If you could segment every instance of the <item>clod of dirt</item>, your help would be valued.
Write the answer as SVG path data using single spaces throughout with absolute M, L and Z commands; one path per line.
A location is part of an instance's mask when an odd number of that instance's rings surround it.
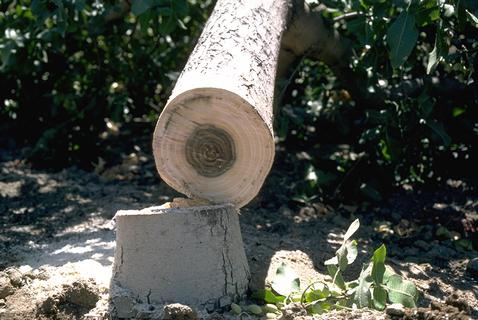
M 405 311 L 403 305 L 399 304 L 392 304 L 386 307 L 386 314 L 390 315 L 392 317 L 402 317 L 405 313 Z
M 476 278 L 478 278 L 478 257 L 476 258 L 474 258 L 469 261 L 466 267 L 466 273 L 470 276 Z
M 94 307 L 99 299 L 99 293 L 98 289 L 93 281 L 76 281 L 70 286 L 64 286 L 65 290 L 62 297 L 62 300 L 67 303 L 90 309 Z
M 12 285 L 9 278 L 6 275 L 0 274 L 0 299 L 4 299 L 15 292 L 15 288 Z
M 175 304 L 171 304 L 164 306 L 163 313 L 163 318 L 161 319 L 168 320 L 197 320 L 198 318 L 197 314 L 191 307 L 177 303 L 173 303 Z
M 7 275 L 10 280 L 11 284 L 17 288 L 23 286 L 24 283 L 23 276 L 22 272 L 15 268 L 8 268 L 8 269 L 4 271 Z
M 457 303 L 455 299 L 449 300 L 447 298 L 447 302 L 445 303 L 434 301 L 431 303 L 429 308 L 405 309 L 405 315 L 400 319 L 411 320 L 439 320 L 444 319 L 465 320 L 470 320 L 469 311 L 469 306 L 468 308 L 468 312 L 461 310 L 463 301 L 460 302 L 460 308 L 450 304 L 453 303 Z
M 278 319 L 283 320 L 289 320 L 298 319 L 302 316 L 303 317 L 307 316 L 307 312 L 305 308 L 299 303 L 292 303 L 288 305 L 282 310 L 282 316 Z
M 44 300 L 39 307 L 40 312 L 46 315 L 53 315 L 59 313 L 73 314 L 77 316 L 81 315 L 87 312 L 91 309 L 95 307 L 96 303 L 100 298 L 99 291 L 94 282 L 92 281 L 76 281 L 69 285 L 64 285 L 62 291 L 51 296 Z
M 137 311 L 134 307 L 136 303 L 134 298 L 126 295 L 120 295 L 116 296 L 112 296 L 112 302 L 115 308 L 116 316 L 119 318 L 132 318 L 136 315 Z
M 471 313 L 471 309 L 467 301 L 459 297 L 458 294 L 454 293 L 446 299 L 446 304 L 455 307 L 469 315 Z

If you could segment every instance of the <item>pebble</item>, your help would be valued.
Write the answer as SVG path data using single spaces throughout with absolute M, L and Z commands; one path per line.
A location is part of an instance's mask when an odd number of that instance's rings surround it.
M 165 306 L 163 310 L 163 319 L 174 320 L 195 320 L 199 319 L 197 314 L 191 307 L 177 303 L 173 303 L 175 304 L 170 304 Z
M 388 306 L 387 306 L 385 311 L 387 315 L 399 317 L 404 316 L 405 313 L 403 305 L 396 303 Z
M 472 259 L 470 259 L 466 267 L 466 274 L 472 277 L 477 278 L 478 278 L 478 257 Z

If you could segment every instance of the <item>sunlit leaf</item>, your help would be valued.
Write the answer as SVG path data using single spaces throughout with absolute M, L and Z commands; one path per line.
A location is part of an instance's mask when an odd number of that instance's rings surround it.
M 389 279 L 386 285 L 390 302 L 395 303 L 399 303 L 406 307 L 413 308 L 411 307 L 416 307 L 416 302 L 418 299 L 418 292 L 414 283 L 408 280 L 404 280 L 398 275 L 392 275 Z
M 336 265 L 327 265 L 327 268 L 328 272 L 332 279 L 333 283 L 341 289 L 344 290 L 346 289 L 346 285 L 342 275 L 339 269 Z
M 155 1 L 153 0 L 135 0 L 131 2 L 131 9 L 132 13 L 136 15 L 140 15 L 149 10 L 155 3 Z
M 355 302 L 359 308 L 369 307 L 371 299 L 370 288 L 372 284 L 372 281 L 369 275 L 370 269 L 364 266 L 363 267 L 361 273 L 358 280 L 358 285 L 355 292 L 354 299 Z
M 347 240 L 349 240 L 352 235 L 357 231 L 360 226 L 360 222 L 359 219 L 357 219 L 353 221 L 347 230 L 344 236 L 344 241 L 343 239 L 344 244 Z
M 380 285 L 376 286 L 374 286 L 372 295 L 372 300 L 374 308 L 381 311 L 385 309 L 387 298 L 387 291 Z
M 478 19 L 475 15 L 470 12 L 471 11 L 466 10 L 466 12 L 471 23 L 475 25 L 475 27 L 478 27 Z
M 293 269 L 292 269 L 283 263 L 277 270 L 274 278 L 271 284 L 272 289 L 278 294 L 283 296 L 287 296 L 293 292 L 300 290 L 300 282 L 299 278 Z
M 282 302 L 286 299 L 285 298 L 284 296 L 274 294 L 271 289 L 268 288 L 255 291 L 251 296 L 253 299 L 266 302 L 266 303 L 270 303 L 274 304 L 277 303 Z
M 372 268 L 371 275 L 373 280 L 376 285 L 378 285 L 382 284 L 385 271 L 385 267 L 384 263 L 386 256 L 386 248 L 384 244 L 383 244 L 376 250 L 375 251 L 372 260 Z

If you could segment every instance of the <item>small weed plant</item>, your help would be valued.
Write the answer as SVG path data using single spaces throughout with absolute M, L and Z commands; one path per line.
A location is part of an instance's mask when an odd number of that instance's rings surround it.
M 324 262 L 330 277 L 329 281 L 318 280 L 303 286 L 294 270 L 283 263 L 278 269 L 270 287 L 254 293 L 252 297 L 267 304 L 261 307 L 257 305 L 240 306 L 236 304 L 232 305 L 231 311 L 236 314 L 245 313 L 259 315 L 264 315 L 268 318 L 276 318 L 287 305 L 293 303 L 299 303 L 311 314 L 321 314 L 332 310 L 343 309 L 351 310 L 361 308 L 371 308 L 381 311 L 385 309 L 388 303 L 397 303 L 407 307 L 416 307 L 418 292 L 413 282 L 404 279 L 393 271 L 390 267 L 385 265 L 386 255 L 386 248 L 384 244 L 375 250 L 369 262 L 364 264 L 358 279 L 348 282 L 344 280 L 343 274 L 356 259 L 358 254 L 357 241 L 350 239 L 361 225 L 357 218 L 349 227 L 340 246 L 333 257 Z

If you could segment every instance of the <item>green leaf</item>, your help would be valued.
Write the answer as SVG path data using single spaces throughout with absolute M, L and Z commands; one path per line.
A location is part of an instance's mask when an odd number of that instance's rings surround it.
M 387 297 L 387 291 L 380 285 L 373 287 L 373 293 L 372 300 L 374 308 L 381 311 L 385 309 Z
M 327 312 L 331 309 L 331 304 L 327 302 L 318 302 L 312 305 L 307 309 L 310 314 L 321 314 Z
M 252 304 L 245 307 L 246 311 L 255 315 L 261 315 L 262 313 L 262 308 L 259 306 L 255 304 Z
M 155 1 L 153 0 L 135 0 L 130 4 L 132 5 L 131 8 L 132 13 L 138 16 L 149 10 L 153 5 L 154 7 Z
M 372 200 L 377 201 L 381 201 L 382 198 L 380 192 L 378 191 L 373 187 L 370 184 L 364 183 L 360 186 L 360 190 L 364 195 Z
M 438 51 L 436 42 L 435 40 L 435 45 L 433 49 L 430 53 L 428 57 L 427 70 L 427 74 L 429 74 L 435 69 L 439 62 L 439 60 L 437 57 L 437 51 Z
M 344 236 L 343 243 L 344 243 L 357 231 L 360 226 L 360 222 L 359 219 L 357 219 L 353 221 L 347 230 Z
M 391 276 L 396 275 L 395 271 L 389 266 L 387 264 L 385 267 L 385 271 L 383 277 L 383 283 L 387 283 L 389 280 Z
M 354 300 L 359 308 L 369 307 L 371 299 L 370 289 L 372 282 L 369 275 L 370 271 L 370 268 L 363 266 L 361 273 L 358 280 L 358 285 L 355 291 Z
M 386 256 L 386 248 L 384 244 L 382 244 L 379 248 L 375 250 L 372 260 L 373 261 L 371 275 L 373 280 L 376 285 L 378 285 L 382 284 L 385 271 L 385 266 L 384 264 Z
M 444 32 L 442 23 L 439 23 L 435 38 L 435 42 L 433 50 L 430 53 L 428 57 L 427 70 L 427 74 L 430 74 L 436 67 L 439 63 L 441 61 L 445 58 L 448 53 L 448 46 L 445 40 L 446 36 Z
M 161 16 L 161 21 L 159 25 L 159 32 L 164 35 L 170 34 L 175 29 L 178 24 L 177 22 L 178 20 L 175 14 L 170 14 L 172 15 L 167 15 Z
M 396 68 L 400 67 L 405 62 L 415 46 L 418 36 L 418 31 L 415 25 L 415 17 L 406 11 L 401 13 L 392 25 L 388 28 L 387 35 L 387 42 L 390 49 L 390 59 L 393 67 Z
M 446 132 L 444 128 L 443 123 L 435 121 L 436 120 L 427 120 L 426 122 L 427 126 L 431 128 L 434 133 L 438 135 L 441 139 L 444 146 L 447 147 L 451 144 L 451 138 Z
M 389 279 L 386 285 L 390 302 L 395 303 L 399 303 L 406 307 L 412 308 L 416 306 L 416 302 L 418 299 L 418 292 L 413 282 L 406 280 L 402 279 L 399 275 L 392 275 Z
M 231 312 L 236 315 L 239 315 L 242 311 L 242 310 L 240 306 L 234 303 L 232 303 L 231 306 Z
M 344 290 L 346 290 L 346 285 L 342 275 L 339 268 L 335 265 L 327 265 L 327 268 L 328 272 L 332 279 L 333 283 L 341 289 Z
M 339 268 L 341 271 L 345 271 L 348 265 L 347 254 L 347 250 L 346 246 L 343 245 L 337 250 L 336 255 L 338 260 L 338 264 Z
M 173 11 L 177 14 L 175 15 L 183 16 L 187 15 L 188 11 L 188 1 L 186 0 L 173 0 L 171 4 Z
M 275 304 L 276 303 L 282 302 L 286 299 L 285 298 L 284 296 L 277 295 L 273 293 L 271 289 L 268 288 L 255 291 L 251 296 L 253 299 L 266 302 L 267 303 L 271 303 Z
M 287 296 L 292 293 L 300 290 L 300 282 L 299 278 L 293 269 L 282 263 L 282 265 L 277 269 L 276 274 L 271 284 L 272 289 L 278 294 L 283 296 Z
M 313 286 L 313 290 L 309 291 L 304 295 L 305 297 L 305 301 L 309 303 L 315 301 L 326 298 L 330 296 L 330 291 L 327 286 L 323 285 L 325 284 L 319 284 L 322 286 L 320 287 Z
M 466 108 L 459 107 L 455 107 L 452 109 L 452 113 L 453 117 L 457 117 L 466 112 Z
M 425 26 L 439 19 L 440 17 L 440 8 L 437 4 L 437 0 L 422 0 L 419 5 L 412 6 L 413 8 L 412 12 L 415 16 L 417 25 L 421 26 Z

